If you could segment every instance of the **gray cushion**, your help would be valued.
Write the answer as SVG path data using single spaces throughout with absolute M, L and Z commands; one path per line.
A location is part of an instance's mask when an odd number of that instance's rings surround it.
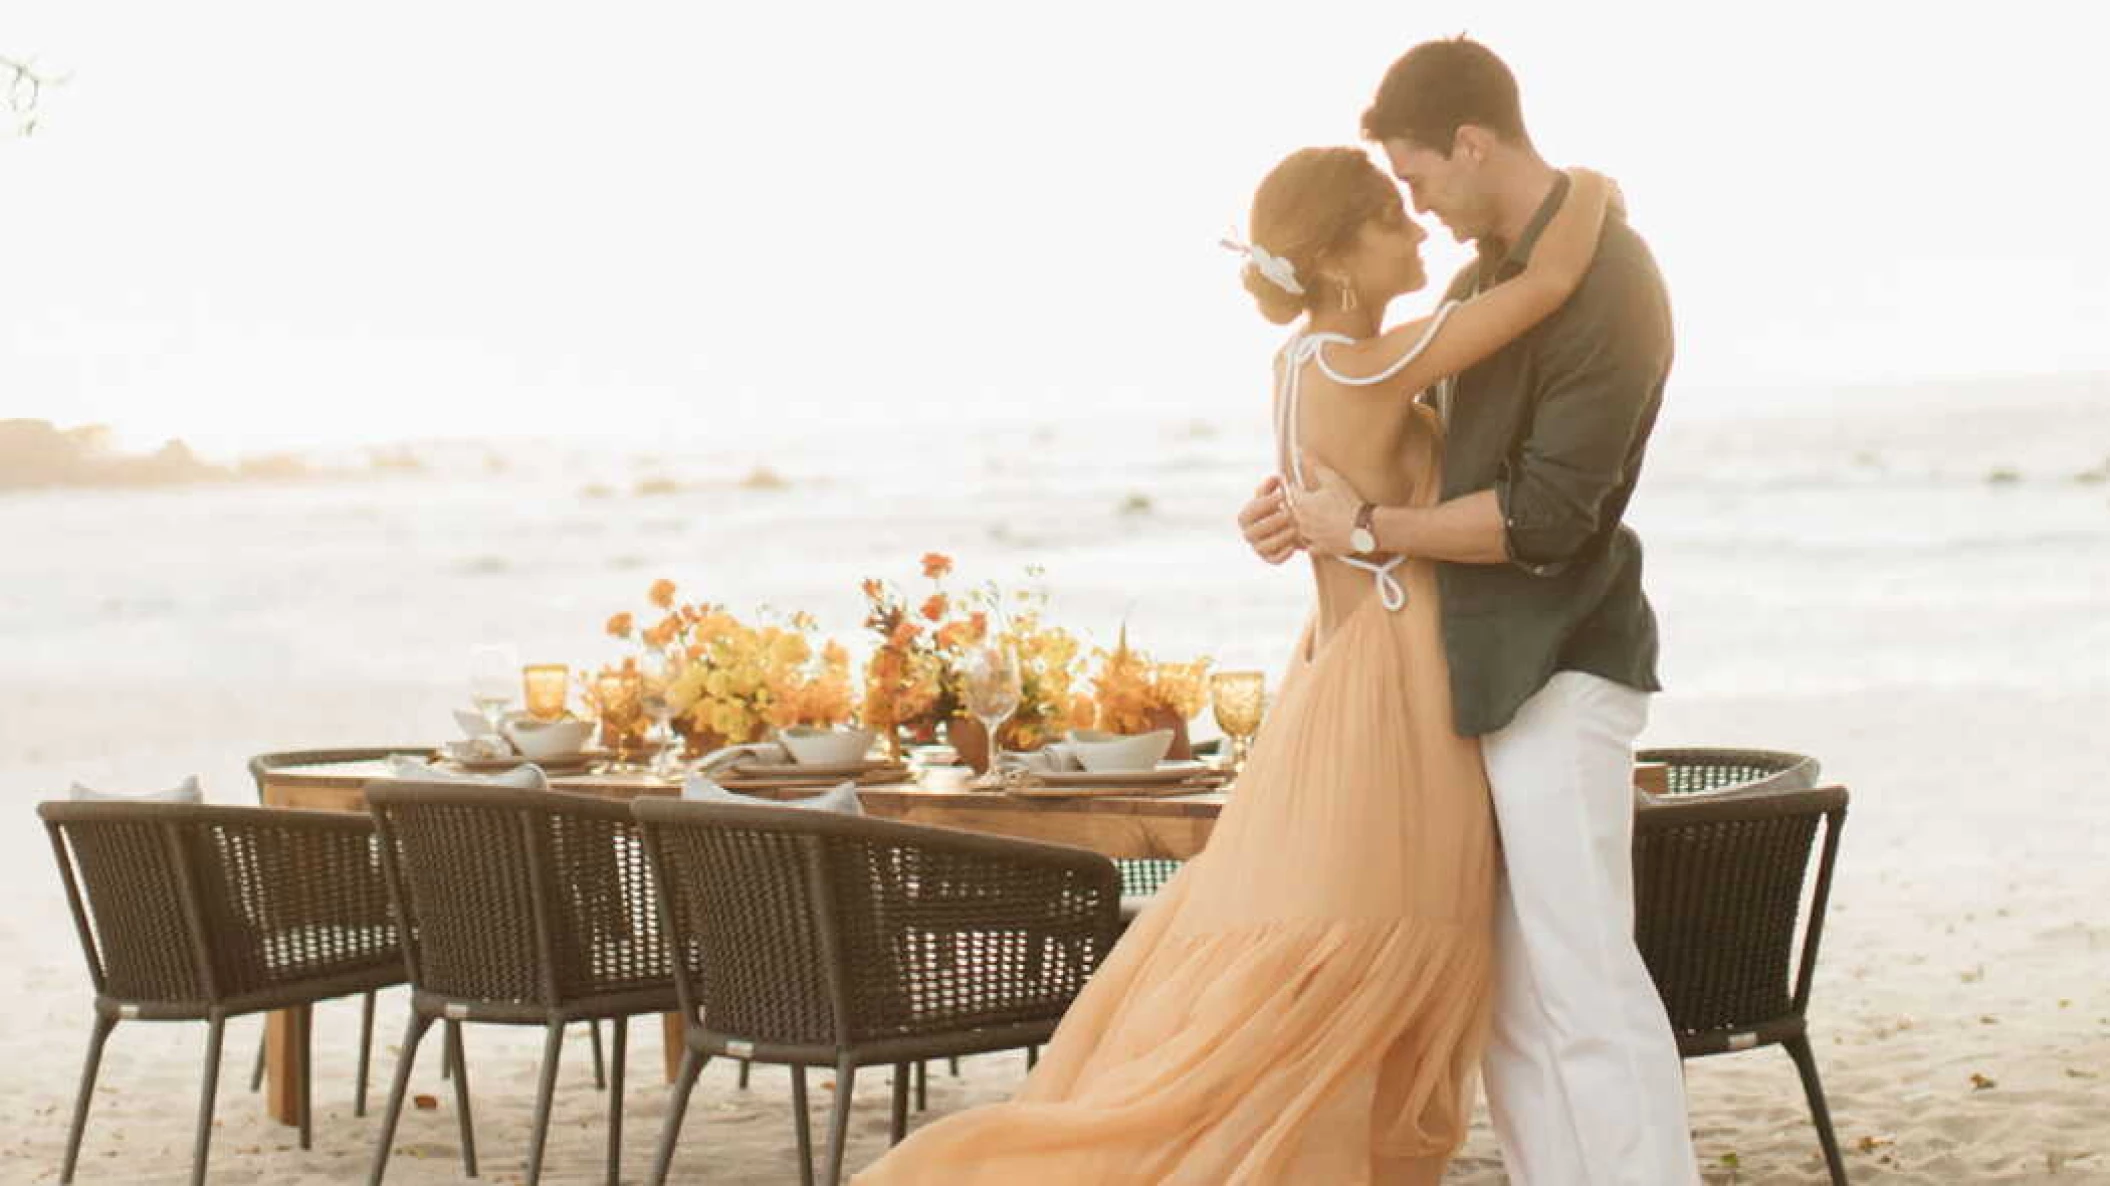
M 846 781 L 832 788 L 805 798 L 788 800 L 777 800 L 739 794 L 727 790 L 700 773 L 691 773 L 685 781 L 681 797 L 689 800 L 755 806 L 771 806 L 828 811 L 857 816 L 864 816 L 855 781 Z
M 164 790 L 141 792 L 104 791 L 87 787 L 77 782 L 71 785 L 69 797 L 75 801 L 126 802 L 162 802 L 192 804 L 202 804 L 203 796 L 198 778 L 194 775 L 186 777 L 178 786 Z

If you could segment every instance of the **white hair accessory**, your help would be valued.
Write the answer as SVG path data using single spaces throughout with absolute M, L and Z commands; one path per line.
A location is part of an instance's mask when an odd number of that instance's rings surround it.
M 1273 254 L 1257 244 L 1249 244 L 1237 238 L 1235 234 L 1228 233 L 1220 242 L 1221 246 L 1247 258 L 1266 279 L 1290 294 L 1302 296 L 1306 291 L 1297 278 L 1293 264 L 1285 258 Z

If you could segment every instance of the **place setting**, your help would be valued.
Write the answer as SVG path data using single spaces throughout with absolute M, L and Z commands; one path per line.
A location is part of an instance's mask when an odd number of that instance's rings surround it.
M 829 789 L 846 782 L 861 786 L 891 785 L 908 781 L 911 771 L 907 765 L 895 759 L 871 757 L 876 735 L 871 730 L 817 726 L 794 726 L 779 729 L 773 742 L 734 746 L 700 761 L 697 768 L 727 791 L 756 792 Z

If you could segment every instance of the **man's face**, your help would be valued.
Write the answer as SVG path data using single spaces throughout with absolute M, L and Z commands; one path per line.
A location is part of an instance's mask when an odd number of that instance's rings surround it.
M 1448 155 L 1406 139 L 1388 139 L 1382 144 L 1395 176 L 1408 188 L 1415 212 L 1432 214 L 1461 242 L 1473 240 L 1493 231 L 1492 205 L 1481 186 L 1478 166 L 1462 152 Z

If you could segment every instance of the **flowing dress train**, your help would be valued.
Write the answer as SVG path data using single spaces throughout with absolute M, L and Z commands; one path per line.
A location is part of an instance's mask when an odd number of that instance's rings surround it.
M 1130 1183 L 1420 1186 L 1437 1182 L 1465 1134 L 1492 994 L 1492 908 L 1498 855 L 1478 744 L 1455 734 L 1433 568 L 1420 560 L 1385 568 L 1315 560 L 1316 603 L 1265 725 L 1205 849 L 1165 885 L 1079 996 L 1014 1100 L 935 1120 L 853 1180 L 862 1186 Z M 1294 377 L 1280 384 L 1285 458 L 1294 459 L 1300 441 L 1376 502 L 1427 504 L 1436 498 L 1442 436 L 1434 413 L 1400 398 L 1323 385 L 1299 401 Z M 1281 365 L 1293 377 L 1311 353 L 1299 337 Z

